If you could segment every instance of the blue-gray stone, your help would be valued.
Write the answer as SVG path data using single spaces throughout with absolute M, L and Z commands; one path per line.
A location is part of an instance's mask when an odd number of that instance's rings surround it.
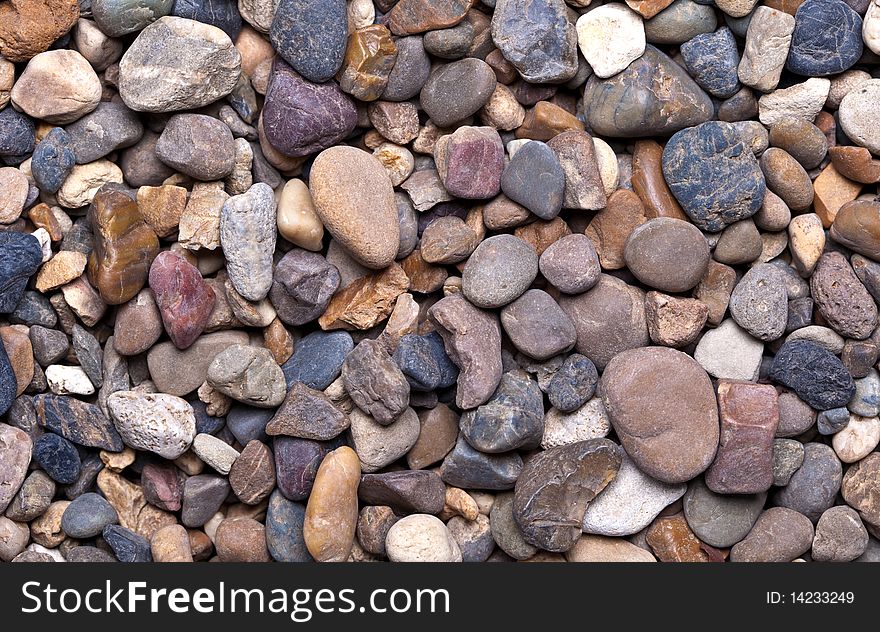
M 61 484 L 70 484 L 77 480 L 81 470 L 82 465 L 80 457 L 74 445 L 59 435 L 47 433 L 41 436 L 34 442 L 33 451 L 33 458 L 52 479 Z
M 275 413 L 275 409 L 261 409 L 241 404 L 234 404 L 227 414 L 226 421 L 227 427 L 239 443 L 243 446 L 255 439 L 264 443 L 268 441 L 265 430 L 268 423 L 273 417 Z
M 431 65 L 431 60 L 424 48 L 422 36 L 410 36 L 397 39 L 397 56 L 396 60 L 381 98 L 388 101 L 404 101 L 418 95 L 430 75 Z
M 107 525 L 101 535 L 110 547 L 118 561 L 132 563 L 143 563 L 152 562 L 151 548 L 148 540 L 142 536 L 124 527 L 117 525 Z
M 435 331 L 425 335 L 407 334 L 400 340 L 393 356 L 394 360 L 403 373 L 413 390 L 425 392 L 448 387 L 455 383 L 459 371 L 446 354 L 441 337 Z
M 196 398 L 198 397 L 190 397 L 187 401 L 192 406 L 196 420 L 196 428 L 197 434 L 203 434 L 216 435 L 226 424 L 226 419 L 223 417 L 215 417 L 208 414 L 206 409 L 207 405 Z M 241 444 L 246 445 L 247 441 Z
M 103 349 L 95 336 L 76 322 L 72 330 L 72 347 L 81 367 L 96 388 L 102 387 L 104 382 L 103 371 Z
M 493 41 L 502 54 L 517 70 L 525 81 L 536 83 L 557 83 L 566 81 L 574 77 L 578 70 L 577 38 L 573 23 L 568 20 L 568 8 L 563 0 L 497 0 L 491 24 L 491 33 Z
M 571 412 L 579 408 L 594 396 L 598 381 L 598 372 L 593 362 L 587 357 L 577 353 L 574 353 L 567 357 L 560 368 L 553 376 L 547 388 L 547 392 L 551 405 L 563 412 Z
M 853 66 L 859 59 L 863 53 L 862 18 L 842 0 L 806 0 L 795 13 L 795 24 L 786 65 L 787 69 L 796 74 L 813 77 L 827 76 L 843 72 Z
M 170 14 L 175 0 L 92 0 L 92 13 L 95 21 L 102 32 L 111 37 L 118 37 L 139 31 L 160 18 Z
M 496 454 L 518 449 L 534 449 L 539 446 L 543 435 L 544 425 L 543 395 L 536 382 L 522 371 L 504 373 L 497 389 L 488 401 L 474 410 L 467 411 L 462 416 L 460 421 L 461 433 L 470 445 L 481 452 Z
M 16 111 L 11 105 L 0 111 L 0 157 L 14 159 L 25 156 L 34 150 L 35 143 L 35 124 L 28 116 Z
M 98 453 L 91 453 L 82 460 L 82 465 L 80 473 L 74 482 L 62 488 L 63 494 L 68 500 L 72 500 L 80 496 L 84 493 L 96 490 L 96 478 L 104 468 L 104 463 L 102 462 Z
M 190 528 L 201 527 L 218 511 L 231 491 L 229 484 L 226 478 L 209 474 L 201 474 L 188 478 L 184 484 L 181 519 L 183 525 Z
M 822 435 L 832 435 L 842 430 L 848 425 L 850 418 L 850 411 L 845 407 L 839 407 L 819 412 L 817 416 L 817 426 L 818 432 Z
M 698 35 L 681 45 L 680 51 L 690 74 L 699 85 L 713 96 L 723 99 L 733 96 L 741 87 L 738 78 L 739 55 L 735 38 L 729 28 L 723 27 L 716 32 Z
M 276 489 L 271 495 L 267 510 L 265 528 L 267 547 L 272 558 L 278 562 L 309 562 L 314 561 L 304 542 L 303 529 L 306 508 L 304 504 L 288 500 Z
M 12 231 L 0 232 L 0 314 L 13 313 L 22 298 L 29 279 L 37 270 L 42 262 L 42 250 L 39 242 L 33 235 Z
M 522 146 L 504 168 L 501 179 L 501 189 L 507 197 L 523 206 L 542 219 L 549 220 L 557 216 L 561 210 L 564 198 L 565 174 L 554 151 L 545 143 L 538 141 L 531 141 Z
M 238 8 L 237 0 L 176 0 L 171 15 L 189 19 L 212 25 L 226 32 L 233 41 L 238 37 L 242 27 L 242 18 Z
M 9 318 L 10 322 L 14 324 L 23 324 L 30 327 L 35 326 L 40 326 L 48 328 L 54 328 L 57 323 L 57 316 L 48 298 L 39 292 L 31 291 L 26 291 L 22 298 Z
M 310 388 L 323 391 L 339 376 L 346 356 L 355 347 L 350 334 L 344 331 L 334 331 L 330 332 L 316 331 L 302 338 L 296 345 L 293 355 L 282 367 L 288 389 L 296 382 L 301 382 Z
M 42 394 L 33 398 L 35 409 L 40 426 L 79 445 L 115 452 L 119 452 L 124 448 L 124 444 L 113 423 L 97 405 L 87 403 L 72 397 Z
M 76 162 L 76 156 L 73 150 L 72 140 L 67 132 L 63 128 L 57 127 L 51 130 L 35 148 L 32 158 L 31 166 L 34 180 L 39 188 L 48 193 L 55 193 L 60 189 Z
M 0 342 L 0 416 L 5 415 L 12 405 L 16 398 L 17 390 L 17 380 L 6 351 L 4 345 Z
M 804 459 L 801 467 L 794 472 L 787 486 L 778 489 L 771 498 L 771 505 L 786 507 L 803 514 L 815 523 L 824 511 L 834 504 L 841 487 L 842 477 L 842 464 L 834 451 L 830 446 L 820 443 L 805 443 L 804 448 Z
M 793 340 L 785 343 L 779 350 L 774 358 L 769 371 L 770 379 L 791 389 L 805 402 L 814 409 L 825 410 L 846 406 L 856 391 L 856 387 L 851 376 L 843 364 L 837 357 L 820 345 L 806 340 Z
M 463 436 L 459 436 L 455 447 L 445 458 L 441 465 L 440 474 L 443 481 L 447 484 L 465 489 L 508 490 L 513 489 L 523 467 L 523 460 L 517 452 L 511 452 L 504 454 L 487 454 L 477 451 L 467 443 Z
M 101 102 L 95 110 L 65 128 L 78 164 L 90 163 L 106 156 L 115 150 L 132 146 L 140 140 L 144 132 L 144 128 L 136 114 L 122 103 L 110 102 Z
M 270 29 L 270 39 L 273 46 L 278 52 L 297 72 L 310 81 L 323 82 L 333 77 L 341 67 L 345 53 L 348 34 L 347 7 L 345 0 L 281 0 L 278 4 Z
M 678 132 L 671 137 L 663 152 L 662 163 L 664 178 L 685 212 L 697 227 L 710 232 L 718 232 L 727 225 L 754 215 L 762 205 L 766 189 L 765 180 L 757 160 L 732 124 L 718 121 L 711 121 Z
M 61 523 L 62 530 L 71 538 L 84 539 L 91 538 L 101 534 L 105 527 L 118 522 L 118 516 L 116 510 L 101 496 L 95 493 L 86 493 L 71 502 L 63 513 Z

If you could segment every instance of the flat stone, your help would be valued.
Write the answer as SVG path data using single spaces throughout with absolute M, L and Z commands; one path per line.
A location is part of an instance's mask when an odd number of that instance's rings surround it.
M 327 388 L 340 374 L 343 361 L 354 346 L 351 336 L 345 331 L 327 332 L 316 331 L 306 336 L 297 342 L 292 356 L 282 367 L 289 389 L 295 382 L 301 382 L 307 387 L 321 390 Z
M 277 51 L 294 69 L 309 81 L 319 83 L 330 79 L 340 68 L 345 53 L 348 28 L 345 2 L 341 0 L 322 2 L 318 0 L 286 0 L 277 3 L 270 29 L 270 40 Z
M 258 301 L 266 297 L 271 287 L 272 279 L 272 255 L 274 251 L 277 232 L 276 225 L 276 206 L 273 192 L 267 184 L 257 183 L 252 186 L 247 193 L 231 197 L 224 203 L 220 221 L 220 240 L 224 250 L 230 280 L 239 294 L 250 301 Z
M 233 345 L 243 345 L 248 343 L 247 333 L 239 331 L 224 331 L 201 336 L 187 350 L 179 350 L 171 342 L 159 343 L 150 349 L 147 358 L 150 374 L 159 391 L 179 396 L 187 395 L 200 387 L 206 380 L 209 367 L 217 354 Z
M 226 479 L 215 475 L 205 474 L 200 474 L 188 478 L 184 484 L 181 521 L 184 526 L 191 528 L 204 526 L 208 521 L 219 509 L 229 493 L 230 487 Z
M 795 391 L 799 397 L 816 410 L 826 410 L 847 404 L 855 392 L 855 385 L 849 373 L 836 357 L 816 343 L 804 340 L 797 340 L 785 343 L 777 353 L 770 368 L 769 377 Z
M 710 258 L 708 244 L 700 231 L 694 226 L 685 221 L 672 218 L 662 217 L 649 220 L 634 229 L 627 240 L 624 252 L 624 258 L 629 269 L 637 279 L 649 286 L 668 292 L 682 292 L 690 289 L 697 285 L 705 273 Z
M 33 401 L 40 426 L 60 435 L 78 445 L 116 452 L 123 449 L 123 441 L 113 424 L 104 414 L 98 406 L 69 397 L 45 394 L 36 396 Z
M 504 146 L 497 131 L 489 127 L 477 127 L 463 126 L 451 134 L 443 136 L 434 144 L 434 156 L 439 175 L 446 190 L 456 197 L 468 199 L 483 199 L 495 197 L 500 192 L 502 173 L 505 169 L 504 162 Z
M 238 457 L 239 452 L 223 441 L 209 434 L 202 433 L 196 435 L 192 444 L 192 451 L 205 463 L 221 474 L 228 475 L 232 466 Z
M 606 436 L 611 432 L 611 424 L 601 399 L 597 397 L 590 400 L 572 412 L 566 413 L 557 408 L 552 408 L 544 415 L 544 426 L 541 447 L 545 449 Z
M 82 466 L 80 457 L 74 445 L 59 435 L 48 433 L 39 437 L 33 444 L 33 460 L 55 481 L 62 484 L 70 484 L 77 480 Z
M 702 229 L 715 233 L 727 225 L 755 214 L 761 206 L 766 188 L 763 175 L 752 152 L 747 150 L 735 128 L 729 123 L 712 121 L 679 131 L 668 142 L 663 153 L 663 174 L 674 195 L 693 222 Z
M 717 389 L 721 428 L 719 446 L 713 462 L 706 472 L 706 484 L 714 492 L 724 494 L 753 494 L 767 491 L 773 482 L 773 442 L 779 419 L 777 396 L 775 388 L 769 385 L 759 385 L 749 382 L 720 380 Z
M 812 525 L 804 515 L 790 509 L 774 507 L 767 510 L 760 515 L 748 535 L 731 549 L 730 558 L 732 562 L 790 562 L 809 550 L 812 543 L 814 533 Z
M 620 467 L 623 452 L 619 446 L 606 439 L 594 439 L 555 448 L 537 454 L 528 461 L 516 486 L 514 497 L 514 517 L 528 543 L 543 549 L 558 552 L 569 550 L 580 535 L 588 503 L 600 493 L 616 475 Z
M 486 104 L 494 91 L 496 83 L 495 75 L 490 66 L 480 59 L 468 58 L 439 66 L 433 70 L 421 90 L 420 95 L 421 105 L 434 124 L 441 128 L 446 128 L 474 114 Z
M 540 390 L 535 382 L 525 374 L 520 372 L 508 372 L 503 375 L 499 386 L 488 402 L 462 416 L 460 424 L 462 434 L 471 446 L 484 453 L 502 453 L 517 449 L 534 449 L 540 444 L 543 433 L 543 399 Z
M 493 314 L 476 308 L 461 295 L 455 294 L 439 300 L 428 310 L 428 317 L 443 338 L 447 353 L 460 370 L 456 395 L 456 404 L 463 409 L 474 408 L 488 400 L 500 382 L 502 374 L 501 349 L 501 332 L 497 317 Z
M 385 320 L 393 311 L 396 299 L 410 288 L 410 280 L 402 267 L 395 263 L 380 271 L 368 273 L 352 282 L 335 294 L 318 320 L 318 324 L 325 330 L 344 329 L 366 330 Z
M 577 73 L 577 34 L 573 24 L 568 21 L 566 6 L 561 0 L 549 0 L 536 5 L 525 0 L 499 0 L 495 5 L 491 26 L 492 39 L 495 45 L 526 81 L 533 83 L 559 83 L 570 79 Z
M 435 408 L 419 411 L 418 415 L 421 427 L 418 439 L 406 456 L 407 463 L 411 469 L 421 469 L 431 465 L 443 459 L 454 448 L 459 432 L 459 417 L 454 411 L 444 404 L 438 404 Z
M 711 118 L 712 110 L 710 97 L 687 75 L 686 71 L 657 49 L 648 44 L 643 55 L 621 72 L 607 79 L 592 76 L 587 82 L 584 94 L 584 109 L 587 113 L 587 122 L 594 132 L 605 137 L 634 137 L 660 135 L 669 135 L 684 128 L 700 124 Z
M 211 103 L 230 93 L 237 83 L 241 73 L 241 56 L 226 33 L 214 26 L 179 17 L 164 16 L 143 29 L 121 59 L 119 66 L 119 91 L 123 101 L 132 110 L 144 112 L 167 112 L 198 108 Z
M 576 296 L 563 296 L 559 298 L 559 305 L 569 316 L 574 323 L 577 334 L 576 350 L 590 359 L 601 371 L 613 357 L 626 350 L 648 345 L 650 340 L 645 318 L 644 293 L 639 289 L 629 285 L 615 277 L 602 274 L 594 287 L 587 292 Z
M 798 511 L 812 520 L 817 520 L 822 513 L 834 504 L 834 499 L 841 488 L 842 466 L 834 451 L 829 446 L 818 443 L 808 443 L 804 445 L 804 463 L 792 476 L 787 486 L 777 490 L 773 496 L 773 504 Z
M 718 494 L 709 489 L 700 477 L 691 482 L 684 497 L 683 509 L 688 525 L 701 540 L 714 547 L 727 548 L 743 540 L 752 528 L 762 511 L 766 500 L 766 493 L 761 493 L 746 495 L 736 495 Z
M 663 346 L 623 351 L 609 362 L 601 377 L 598 390 L 614 427 L 626 451 L 645 473 L 665 483 L 677 483 L 689 480 L 710 466 L 718 444 L 718 415 L 714 392 L 707 374 L 691 357 Z
M 358 494 L 360 501 L 368 505 L 390 506 L 397 514 L 421 513 L 438 515 L 443 509 L 446 487 L 436 473 L 423 470 L 416 471 L 404 471 L 375 474 L 364 474 L 358 488 Z
M 455 0 L 448 2 L 439 2 L 435 0 L 403 0 L 397 2 L 388 14 L 388 21 L 389 27 L 395 35 L 408 35 L 452 27 L 462 21 L 473 4 L 474 0 Z

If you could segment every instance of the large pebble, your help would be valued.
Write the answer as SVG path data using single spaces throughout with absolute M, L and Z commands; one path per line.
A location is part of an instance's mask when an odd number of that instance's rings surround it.
M 249 301 L 259 301 L 266 297 L 272 285 L 272 257 L 277 239 L 276 218 L 276 204 L 272 189 L 264 183 L 256 183 L 244 194 L 231 197 L 224 204 L 220 219 L 220 240 L 223 248 L 230 280 L 239 294 Z
M 770 368 L 769 377 L 795 391 L 799 397 L 816 410 L 826 410 L 846 405 L 855 393 L 855 385 L 851 376 L 839 359 L 824 348 L 814 342 L 803 340 L 794 340 L 783 345 L 777 353 Z
M 349 413 L 351 442 L 360 460 L 362 470 L 369 473 L 376 472 L 405 455 L 415 444 L 419 436 L 420 426 L 418 416 L 411 408 L 407 408 L 391 426 L 383 425 L 359 409 L 356 408 Z
M 788 317 L 788 293 L 774 266 L 767 264 L 761 264 L 750 269 L 737 284 L 730 297 L 730 312 L 733 319 L 740 327 L 759 340 L 768 341 L 776 340 L 783 335 Z
M 356 405 L 379 423 L 385 425 L 391 424 L 409 407 L 409 385 L 404 375 L 388 354 L 383 345 L 378 341 L 366 340 L 359 344 L 350 352 L 342 366 L 342 378 L 346 391 Z
M 121 391 L 110 396 L 106 402 L 117 430 L 126 444 L 136 449 L 153 452 L 167 459 L 174 459 L 182 455 L 190 446 L 196 434 L 195 417 L 192 407 L 186 401 L 174 396 L 161 393 L 153 394 L 130 391 Z
M 539 446 L 543 433 L 543 396 L 536 382 L 522 372 L 508 372 L 503 375 L 500 385 L 489 401 L 476 409 L 465 413 L 461 418 L 460 425 L 462 434 L 469 444 L 481 452 L 490 453 L 501 453 L 516 449 L 533 449 Z
M 158 255 L 150 269 L 149 284 L 156 298 L 156 303 L 166 330 L 173 343 L 180 349 L 185 349 L 192 345 L 204 330 L 215 304 L 215 293 L 204 281 L 197 268 L 171 252 L 163 252 Z
M 5 483 L 0 489 L 0 510 L 5 511 L 23 483 L 28 472 L 28 467 L 31 461 L 32 441 L 26 432 L 2 422 L 0 426 L 0 465 L 0 477 Z
M 630 63 L 642 55 L 645 49 L 645 32 L 642 17 L 622 3 L 609 3 L 586 13 L 578 19 L 576 25 L 579 48 L 596 76 L 602 78 L 610 77 L 625 69 Z
M 541 290 L 534 289 L 528 291 L 501 310 L 501 323 L 515 347 L 527 355 L 538 360 L 545 360 L 571 349 L 576 341 L 576 331 L 574 325 L 570 319 L 549 294 Z
M 320 83 L 334 76 L 342 64 L 348 32 L 346 4 L 343 0 L 283 0 L 277 3 L 270 31 L 270 39 L 275 49 L 298 72 L 309 81 Z
M 515 452 L 495 455 L 482 453 L 471 447 L 463 437 L 459 437 L 454 448 L 446 457 L 441 465 L 440 476 L 447 484 L 466 489 L 503 490 L 513 489 L 523 470 L 523 459 Z
M 474 114 L 487 103 L 493 93 L 496 83 L 495 75 L 490 66 L 480 59 L 469 58 L 446 64 L 440 65 L 433 70 L 422 88 L 420 95 L 421 106 L 434 124 L 442 128 L 448 127 Z
M 864 339 L 871 335 L 877 324 L 877 305 L 856 275 L 845 256 L 838 252 L 829 252 L 821 256 L 810 280 L 812 295 L 818 311 L 831 328 L 843 336 L 855 339 Z
M 358 510 L 357 490 L 361 474 L 361 470 L 357 455 L 351 448 L 341 447 L 325 456 L 319 467 L 312 492 L 309 498 L 303 523 L 303 537 L 308 551 L 315 560 L 325 562 L 340 562 L 347 561 L 353 544 L 357 524 Z
M 804 463 L 792 476 L 787 486 L 779 489 L 773 496 L 773 504 L 792 509 L 801 513 L 812 520 L 817 520 L 823 511 L 832 506 L 837 495 L 841 489 L 842 469 L 840 461 L 831 447 L 820 443 L 808 443 L 804 445 Z
M 427 514 L 413 514 L 398 521 L 389 529 L 385 543 L 386 554 L 391 562 L 462 562 L 462 554 L 458 544 L 445 524 L 435 517 Z
M 717 494 L 708 488 L 702 478 L 697 478 L 690 483 L 683 504 L 684 514 L 689 526 L 701 540 L 712 546 L 723 548 L 731 546 L 744 539 L 755 523 L 762 511 L 766 500 L 766 493 L 747 495 L 739 495 Z
M 12 313 L 22 298 L 29 278 L 36 273 L 42 262 L 42 254 L 39 241 L 30 234 L 11 231 L 0 232 L 0 287 L 4 288 L 0 296 L 0 313 L 7 314 Z
M 563 205 L 566 182 L 565 174 L 555 153 L 547 144 L 539 141 L 532 141 L 520 148 L 505 167 L 501 179 L 501 190 L 512 200 L 520 204 L 542 219 L 549 220 L 557 216 Z
M 284 323 L 295 326 L 303 325 L 319 317 L 325 310 L 340 283 L 340 276 L 336 267 L 329 263 L 321 255 L 299 249 L 292 249 L 276 265 L 269 297 L 280 318 Z
M 710 465 L 718 445 L 719 433 L 717 405 L 709 377 L 696 361 L 684 354 L 669 348 L 650 347 L 622 352 L 609 362 L 600 380 L 599 391 L 617 434 L 627 452 L 645 473 L 663 482 L 678 483 L 692 479 Z
M 787 69 L 797 74 L 814 77 L 832 75 L 843 72 L 855 64 L 862 55 L 863 46 L 862 35 L 862 18 L 844 0 L 808 0 L 799 6 L 795 14 L 795 26 L 792 35 L 791 46 L 786 65 Z
M 669 292 L 682 292 L 693 288 L 703 277 L 710 258 L 708 244 L 700 231 L 694 226 L 682 220 L 665 217 L 659 217 L 650 220 L 634 229 L 627 240 L 624 255 L 627 266 L 640 281 L 652 287 Z
M 261 408 L 272 408 L 280 405 L 286 394 L 286 384 L 283 372 L 268 349 L 244 345 L 232 345 L 216 355 L 207 370 L 207 381 L 212 387 L 237 401 Z
M 730 552 L 731 562 L 790 562 L 810 549 L 815 531 L 809 519 L 796 511 L 780 507 L 775 507 L 767 510 L 759 516 L 754 526 L 743 540 L 735 545 Z
M 28 115 L 54 124 L 65 124 L 74 122 L 95 109 L 101 100 L 101 83 L 93 68 L 78 52 L 70 50 L 55 50 L 42 53 L 32 58 L 17 80 L 11 94 L 13 104 Z

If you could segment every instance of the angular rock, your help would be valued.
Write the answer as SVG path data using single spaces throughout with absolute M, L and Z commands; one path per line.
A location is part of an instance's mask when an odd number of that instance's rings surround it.
M 466 412 L 461 416 L 460 425 L 462 435 L 473 448 L 485 453 L 502 453 L 517 449 L 535 449 L 540 445 L 544 430 L 543 398 L 537 383 L 522 372 L 508 372 L 503 375 L 498 388 L 488 402 L 471 411 Z
M 297 382 L 290 388 L 283 403 L 266 427 L 266 434 L 270 436 L 282 435 L 322 441 L 333 439 L 349 427 L 349 420 L 346 414 L 335 406 L 326 395 Z
M 151 265 L 149 277 L 149 283 L 152 290 L 167 333 L 177 348 L 185 349 L 191 346 L 204 330 L 215 304 L 214 292 L 204 281 L 198 269 L 176 254 L 166 251 L 158 255 Z
M 827 350 L 815 343 L 805 340 L 794 340 L 783 345 L 777 353 L 770 368 L 769 377 L 795 391 L 799 397 L 816 410 L 826 410 L 846 405 L 855 393 L 855 385 L 849 373 L 839 360 Z

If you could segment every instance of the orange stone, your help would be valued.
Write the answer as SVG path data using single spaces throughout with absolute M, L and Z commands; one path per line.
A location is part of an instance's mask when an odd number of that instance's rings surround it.
M 401 262 L 404 272 L 410 281 L 410 289 L 415 292 L 427 294 L 437 291 L 441 288 L 448 277 L 448 273 L 444 267 L 426 262 L 422 257 L 420 249 L 416 249 Z
M 269 326 L 264 329 L 264 343 L 266 347 L 272 354 L 277 364 L 282 365 L 290 358 L 294 350 L 294 341 L 291 335 L 280 320 L 276 317 Z
M 856 252 L 874 260 L 880 260 L 880 203 L 868 200 L 854 200 L 841 207 L 830 230 L 830 235 L 833 240 Z
M 837 146 L 829 149 L 829 154 L 833 165 L 839 174 L 851 180 L 865 184 L 871 184 L 880 182 L 880 160 L 874 158 L 870 151 L 864 147 L 852 146 Z
M 634 11 L 640 14 L 643 18 L 648 19 L 654 16 L 671 4 L 673 0 L 626 0 L 626 4 Z
M 701 542 L 691 530 L 681 512 L 672 516 L 657 518 L 648 528 L 646 535 L 646 541 L 661 562 L 708 562 L 713 560 L 704 548 L 709 546 Z
M 552 220 L 548 221 L 539 220 L 527 225 L 515 229 L 514 235 L 527 242 L 536 252 L 539 256 L 551 245 L 563 237 L 572 234 L 571 229 L 561 217 L 557 217 Z
M 25 62 L 40 53 L 48 50 L 52 43 L 70 30 L 76 22 L 80 15 L 78 0 L 11 0 L 0 4 L 0 55 L 11 62 Z
M 606 208 L 595 215 L 583 233 L 590 239 L 597 251 L 601 267 L 605 270 L 617 270 L 625 267 L 624 248 L 628 237 L 635 228 L 646 222 L 645 209 L 638 195 L 628 189 L 618 189 L 608 199 Z
M 350 34 L 344 60 L 337 77 L 342 90 L 363 101 L 374 101 L 380 97 L 386 86 L 397 57 L 397 48 L 387 27 L 376 24 L 357 30 Z
M 62 250 L 54 255 L 51 259 L 42 266 L 37 275 L 35 286 L 38 291 L 45 293 L 58 288 L 71 282 L 80 277 L 85 269 L 87 261 L 86 255 L 76 251 L 66 251 Z
M 547 101 L 539 101 L 533 108 L 527 111 L 522 124 L 515 132 L 516 139 L 526 139 L 546 141 L 563 132 L 570 131 L 584 131 L 585 125 L 578 118 L 561 107 Z
M 16 378 L 16 396 L 22 395 L 33 379 L 34 375 L 35 363 L 32 345 L 28 333 L 27 327 L 20 325 L 12 325 L 10 326 L 0 327 L 0 342 L 4 347 L 14 374 Z
M 319 326 L 324 330 L 344 329 L 349 330 L 366 330 L 380 323 L 392 313 L 397 297 L 409 289 L 410 281 L 402 267 L 395 263 L 387 268 L 357 279 L 336 294 L 331 300 L 326 310 L 319 319 Z
M 187 203 L 187 190 L 181 186 L 164 185 L 159 187 L 143 186 L 138 189 L 137 196 L 137 204 L 146 222 L 159 237 L 168 237 L 178 230 L 179 224 Z
M 862 184 L 846 178 L 839 173 L 832 162 L 816 178 L 813 183 L 814 193 L 814 208 L 816 213 L 822 221 L 823 227 L 829 228 L 833 222 L 839 210 L 843 204 L 855 200 L 861 192 Z
M 787 13 L 794 16 L 800 6 L 806 0 L 766 0 L 763 4 L 768 7 L 774 9 Z
M 48 232 L 52 242 L 58 242 L 62 240 L 64 236 L 61 226 L 57 218 L 48 205 L 44 203 L 39 203 L 28 211 L 28 217 L 33 224 L 38 228 L 43 228 Z
M 658 217 L 669 217 L 689 221 L 685 214 L 666 183 L 662 171 L 662 159 L 663 147 L 658 143 L 652 140 L 642 140 L 636 142 L 633 150 L 632 161 L 632 174 L 631 181 L 633 189 L 644 205 L 647 219 L 652 219 Z

